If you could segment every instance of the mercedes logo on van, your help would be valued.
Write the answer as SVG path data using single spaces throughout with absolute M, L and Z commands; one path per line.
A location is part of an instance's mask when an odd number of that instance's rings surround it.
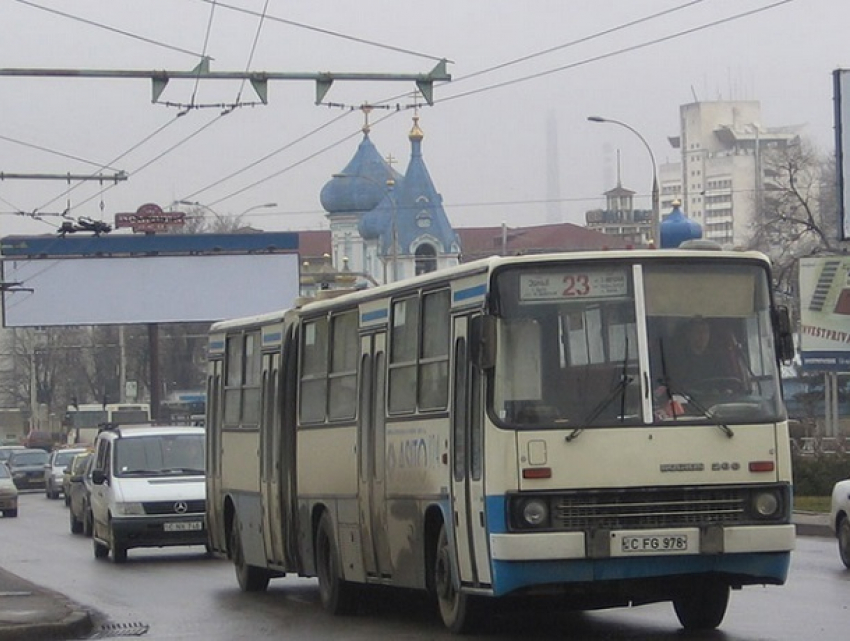
M 174 512 L 178 514 L 185 514 L 188 510 L 188 504 L 184 501 L 179 501 L 174 503 Z

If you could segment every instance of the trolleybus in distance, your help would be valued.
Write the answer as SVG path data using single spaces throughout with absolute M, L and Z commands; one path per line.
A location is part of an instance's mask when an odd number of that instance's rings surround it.
M 214 324 L 209 338 L 207 516 L 212 550 L 233 560 L 239 584 L 246 591 L 265 590 L 270 579 L 289 573 L 317 577 L 323 606 L 335 614 L 352 612 L 359 592 L 371 583 L 427 590 L 435 597 L 444 625 L 456 632 L 469 631 L 488 604 L 501 597 L 555 595 L 568 607 L 590 609 L 670 601 L 684 629 L 711 629 L 721 624 L 731 590 L 753 584 L 784 584 L 796 535 L 791 519 L 791 456 L 777 363 L 793 354 L 787 310 L 773 304 L 768 259 L 755 252 L 659 250 L 496 257 L 271 314 Z M 703 356 L 691 355 L 685 342 L 693 325 L 701 325 Z

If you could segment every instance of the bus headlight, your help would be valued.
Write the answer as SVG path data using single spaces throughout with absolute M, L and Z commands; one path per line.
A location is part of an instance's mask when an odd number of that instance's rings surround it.
M 547 503 L 541 499 L 529 499 L 522 504 L 521 515 L 523 524 L 530 527 L 538 528 L 548 525 L 549 515 L 549 511 Z
M 752 506 L 755 516 L 762 518 L 769 518 L 777 516 L 781 507 L 781 502 L 780 498 L 776 492 L 767 490 L 757 492 L 753 497 L 752 502 Z

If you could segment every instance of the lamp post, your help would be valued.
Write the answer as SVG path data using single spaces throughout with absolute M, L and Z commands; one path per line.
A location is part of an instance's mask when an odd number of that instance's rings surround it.
M 260 209 L 277 207 L 278 203 L 274 202 L 266 203 L 250 207 L 239 214 L 238 219 L 246 215 L 250 212 Z
M 654 154 L 650 146 L 642 134 L 628 124 L 618 120 L 610 119 L 598 116 L 589 116 L 586 120 L 597 123 L 608 123 L 618 125 L 627 129 L 637 136 L 643 144 L 648 152 L 651 160 L 652 168 L 652 228 L 651 237 L 656 247 L 660 246 L 660 215 L 659 188 L 657 174 L 657 166 Z

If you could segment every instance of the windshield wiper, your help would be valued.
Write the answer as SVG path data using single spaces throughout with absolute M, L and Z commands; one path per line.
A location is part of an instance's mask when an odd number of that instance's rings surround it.
M 582 426 L 586 426 L 592 424 L 611 403 L 619 397 L 620 399 L 620 423 L 624 420 L 625 414 L 626 388 L 635 379 L 627 374 L 628 360 L 628 337 L 626 337 L 625 344 L 625 354 L 620 379 L 609 392 L 607 396 L 600 401 L 591 411 L 586 418 L 582 420 Z M 577 427 L 570 432 L 565 438 L 565 442 L 571 442 L 577 438 L 586 427 Z

